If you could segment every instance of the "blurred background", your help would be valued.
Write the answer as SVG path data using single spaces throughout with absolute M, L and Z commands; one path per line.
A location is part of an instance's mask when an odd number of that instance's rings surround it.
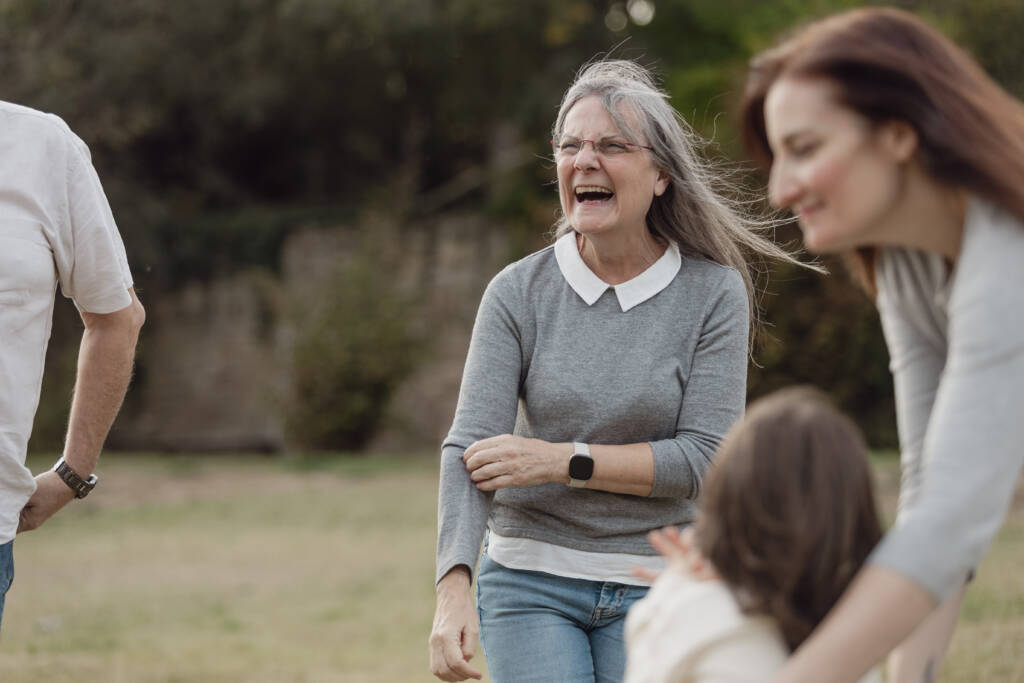
M 747 60 L 790 26 L 859 3 L 825 0 L 0 0 L 0 98 L 58 114 L 87 142 L 122 232 L 147 320 L 139 346 L 136 376 L 100 466 L 101 490 L 16 542 L 17 578 L 6 601 L 0 678 L 9 683 L 96 681 L 115 683 L 388 683 L 429 680 L 426 645 L 434 605 L 433 558 L 438 446 L 450 426 L 475 311 L 486 282 L 504 265 L 549 243 L 558 205 L 548 139 L 559 100 L 580 65 L 600 54 L 635 59 L 657 71 L 676 108 L 710 141 L 706 152 L 737 171 L 740 184 L 760 194 L 766 180 L 745 168 L 734 121 Z M 785 267 L 762 273 L 764 326 L 748 379 L 751 398 L 792 383 L 816 383 L 856 417 L 877 453 L 897 444 L 887 358 L 873 306 L 832 262 L 832 276 Z M 1024 483 L 1005 525 L 972 584 L 942 681 L 1024 681 Z M 962 44 L 1010 91 L 1024 96 L 1024 4 L 1017 0 L 907 0 L 895 4 L 925 15 Z M 28 465 L 37 472 L 51 465 L 61 447 L 81 325 L 73 306 L 60 296 Z M 891 519 L 899 477 L 895 457 L 874 457 L 881 509 Z M 799 234 L 789 227 L 776 238 L 796 248 Z
M 844 0 L 514 0 L 176 0 L 5 0 L 0 3 L 1 98 L 59 114 L 88 143 L 120 226 L 148 319 L 139 348 L 136 379 L 108 444 L 117 450 L 221 452 L 435 452 L 450 423 L 475 309 L 487 280 L 505 264 L 549 243 L 558 206 L 548 134 L 561 94 L 583 62 L 603 53 L 637 60 L 657 71 L 678 110 L 710 140 L 708 155 L 742 163 L 734 119 L 746 61 L 789 26 L 857 3 Z M 835 263 L 826 279 L 790 267 L 764 273 L 764 329 L 749 377 L 751 398 L 787 384 L 807 381 L 824 388 L 863 425 L 874 448 L 892 448 L 896 442 L 887 359 L 873 307 Z M 1016 0 L 908 0 L 894 4 L 924 14 L 968 48 L 1004 87 L 1024 95 L 1024 5 Z M 31 449 L 55 451 L 63 436 L 80 324 L 72 306 L 60 301 Z M 765 178 L 745 172 L 742 182 L 757 192 Z M 799 235 L 793 229 L 776 237 L 795 246 Z

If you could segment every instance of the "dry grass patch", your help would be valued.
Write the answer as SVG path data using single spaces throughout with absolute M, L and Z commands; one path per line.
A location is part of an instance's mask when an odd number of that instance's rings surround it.
M 253 681 L 422 681 L 427 667 L 425 642 L 431 616 L 436 477 L 432 459 L 385 463 L 377 473 L 348 474 L 344 467 L 299 472 L 271 461 L 232 459 L 194 464 L 122 458 L 104 462 L 101 494 L 16 542 L 17 578 L 6 608 L 0 665 L 5 681 Z
M 17 577 L 5 610 L 0 662 L 4 683 L 99 681 L 106 683 L 392 683 L 428 681 L 426 642 L 432 616 L 436 485 L 435 457 L 280 461 L 257 457 L 105 457 L 96 494 L 65 511 L 41 529 L 16 540 Z M 942 680 L 954 683 L 1024 680 L 1024 520 L 1023 494 L 967 596 L 963 618 Z M 884 458 L 875 464 L 883 506 L 891 512 L 898 483 L 894 461 Z

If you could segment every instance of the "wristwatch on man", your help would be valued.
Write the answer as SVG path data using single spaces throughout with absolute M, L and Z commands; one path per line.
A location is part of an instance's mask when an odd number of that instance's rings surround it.
M 569 486 L 576 488 L 583 488 L 591 478 L 593 474 L 594 466 L 594 461 L 590 454 L 590 450 L 588 445 L 584 443 L 574 442 L 573 445 L 574 452 L 569 461 Z
M 53 469 L 62 480 L 66 484 L 70 487 L 75 494 L 75 497 L 79 499 L 86 497 L 93 490 L 99 478 L 94 474 L 90 475 L 88 479 L 84 479 L 70 467 L 63 457 L 54 465 Z

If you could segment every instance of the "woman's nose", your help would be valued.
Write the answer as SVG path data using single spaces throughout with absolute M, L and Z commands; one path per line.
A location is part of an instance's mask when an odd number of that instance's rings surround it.
M 587 144 L 588 140 L 582 143 L 574 159 L 574 167 L 579 170 L 587 170 L 596 168 L 599 163 L 594 143 Z
M 770 203 L 775 207 L 781 209 L 793 205 L 800 193 L 800 185 L 795 177 L 783 167 L 776 164 L 772 168 L 769 178 L 768 194 Z

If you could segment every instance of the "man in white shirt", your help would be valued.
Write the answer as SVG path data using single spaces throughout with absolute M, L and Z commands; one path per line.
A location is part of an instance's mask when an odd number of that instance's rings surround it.
M 135 293 L 123 246 L 110 209 L 84 143 L 58 117 L 0 101 L 0 618 L 5 595 L 13 577 L 12 543 L 16 533 L 35 529 L 73 498 L 86 496 L 97 480 L 92 474 L 104 441 L 122 401 L 130 379 L 136 341 L 145 316 Z M 53 468 L 33 478 L 25 463 L 26 448 L 39 399 L 47 343 L 50 335 L 56 286 L 59 281 L 63 294 L 74 300 L 85 326 L 79 352 L 76 381 L 63 456 Z

